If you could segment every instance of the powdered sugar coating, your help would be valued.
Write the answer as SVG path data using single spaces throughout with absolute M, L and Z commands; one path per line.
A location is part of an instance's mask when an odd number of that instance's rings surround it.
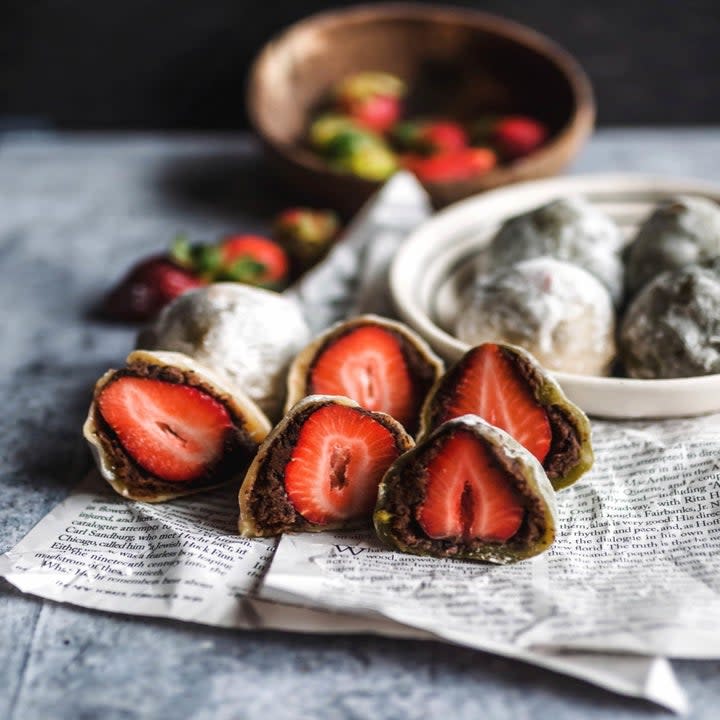
M 607 375 L 615 355 L 615 317 L 612 302 L 607 290 L 594 276 L 577 266 L 546 256 L 520 262 L 510 268 L 502 268 L 490 275 L 479 277 L 474 286 L 469 289 L 464 307 L 456 321 L 456 336 L 473 346 L 483 342 L 501 342 L 515 344 L 528 350 L 547 369 L 587 375 Z
M 154 324 L 140 335 L 137 346 L 147 349 L 169 350 L 184 353 L 229 379 L 238 386 L 273 420 L 281 416 L 285 390 L 285 376 L 291 360 L 310 340 L 310 332 L 297 303 L 277 293 L 236 283 L 216 283 L 205 288 L 185 293 L 164 309 Z
M 623 244 L 623 237 L 615 222 L 596 207 L 579 196 L 556 200 L 531 211 L 509 219 L 502 226 L 491 242 L 487 252 L 487 266 L 493 269 L 512 265 L 520 261 L 543 256 L 548 256 L 578 265 L 597 277 L 608 289 L 616 306 L 621 302 L 624 283 L 624 269 L 619 253 Z

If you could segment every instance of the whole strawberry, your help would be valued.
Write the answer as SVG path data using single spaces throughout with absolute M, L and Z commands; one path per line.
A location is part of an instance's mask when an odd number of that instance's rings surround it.
M 402 111 L 400 100 L 396 98 L 383 96 L 374 96 L 363 100 L 349 103 L 347 107 L 348 114 L 356 120 L 360 125 L 376 132 L 383 133 L 390 129 L 399 119 Z
M 193 244 L 184 236 L 178 236 L 171 245 L 170 256 L 175 263 L 187 269 L 208 282 L 239 282 L 279 291 L 285 287 L 289 273 L 289 259 L 287 254 L 279 244 L 268 238 L 259 235 L 239 234 L 229 236 L 215 244 Z
M 205 281 L 190 271 L 177 265 L 164 256 L 159 255 L 148 258 L 135 265 L 113 290 L 104 299 L 101 310 L 103 315 L 110 319 L 122 321 L 139 322 L 151 319 L 167 304 L 185 292 L 206 285 Z
M 276 219 L 274 225 L 274 235 L 287 250 L 297 269 L 301 271 L 316 262 L 326 253 L 336 236 L 339 228 L 339 221 L 337 215 L 329 210 L 314 210 L 310 208 L 298 207 L 284 210 Z
M 380 143 L 382 139 L 375 133 L 362 126 L 350 117 L 329 113 L 321 115 L 314 120 L 309 129 L 308 138 L 312 147 L 330 159 L 346 156 L 364 146 Z
M 359 124 L 370 130 L 381 133 L 388 131 L 399 119 L 402 112 L 402 99 L 406 91 L 403 81 L 391 74 L 379 72 L 361 72 L 346 77 L 335 87 L 335 94 L 340 110 L 348 115 Z
M 508 159 L 516 159 L 527 155 L 543 144 L 548 134 L 547 128 L 535 119 L 522 116 L 509 116 L 498 121 L 494 128 L 493 135 L 493 140 L 501 155 Z
M 289 260 L 287 254 L 279 244 L 268 238 L 257 235 L 234 235 L 223 240 L 218 247 L 220 255 L 220 270 L 216 278 L 220 279 L 241 282 L 271 289 L 282 289 L 286 284 L 289 273 Z
M 325 114 L 317 118 L 310 127 L 309 134 L 310 143 L 323 155 L 332 168 L 340 172 L 350 172 L 359 177 L 373 181 L 384 181 L 397 170 L 396 158 L 381 135 L 365 127 L 355 118 L 330 114 Z
M 467 134 L 461 124 L 451 121 L 437 121 L 427 123 L 422 131 L 421 137 L 430 147 L 433 152 L 449 152 L 461 150 L 468 145 L 468 139 Z
M 393 129 L 393 139 L 400 148 L 423 155 L 433 154 L 439 152 L 452 152 L 460 150 L 468 146 L 468 136 L 462 125 L 456 122 L 445 120 L 437 120 L 433 121 L 410 121 L 398 124 Z

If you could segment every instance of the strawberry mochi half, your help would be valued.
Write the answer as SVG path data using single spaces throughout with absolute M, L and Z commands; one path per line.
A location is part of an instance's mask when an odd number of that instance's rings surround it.
M 401 423 L 410 434 L 417 432 L 421 407 L 427 393 L 444 370 L 443 363 L 420 337 L 404 324 L 371 314 L 366 314 L 338 323 L 323 333 L 298 354 L 289 369 L 286 408 L 287 412 L 303 397 L 314 394 L 336 395 L 349 397 L 368 410 L 387 413 Z
M 150 352 L 140 350 L 129 354 L 125 368 L 109 371 L 98 380 L 83 432 L 92 450 L 101 474 L 117 492 L 127 498 L 149 502 L 158 502 L 200 491 L 242 478 L 260 443 L 270 431 L 270 423 L 260 409 L 241 391 L 186 355 L 174 352 Z
M 347 397 L 312 395 L 299 401 L 264 441 L 247 473 L 239 494 L 240 515 L 239 528 L 241 534 L 248 537 L 274 536 L 287 531 L 315 531 L 370 526 L 377 497 L 378 485 L 387 468 L 404 452 L 415 444 L 399 423 L 387 414 L 368 411 Z
M 469 350 L 434 386 L 427 396 L 422 412 L 421 439 L 445 421 L 467 414 L 474 414 L 505 431 L 527 449 L 541 463 L 555 490 L 563 489 L 578 480 L 593 464 L 590 424 L 586 414 L 567 398 L 558 384 L 530 353 L 516 346 L 497 343 L 484 343 Z
M 377 534 L 383 542 L 403 552 L 415 554 L 507 564 L 537 555 L 549 548 L 555 538 L 556 510 L 554 491 L 542 467 L 535 457 L 504 431 L 490 425 L 475 415 L 465 415 L 445 423 L 392 465 L 381 482 L 374 521 Z

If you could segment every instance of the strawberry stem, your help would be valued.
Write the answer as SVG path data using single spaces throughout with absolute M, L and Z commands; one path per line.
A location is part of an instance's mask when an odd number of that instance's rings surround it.
M 203 245 L 198 245 L 193 250 L 194 266 L 197 272 L 205 276 L 216 278 L 222 265 L 222 255 L 221 251 L 217 246 Z
M 261 279 L 266 275 L 268 269 L 266 265 L 248 256 L 244 256 L 239 258 L 228 267 L 223 269 L 220 273 L 223 279 L 239 282 L 256 282 Z

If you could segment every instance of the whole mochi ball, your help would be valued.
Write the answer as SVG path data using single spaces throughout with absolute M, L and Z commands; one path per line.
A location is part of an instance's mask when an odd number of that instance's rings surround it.
M 624 268 L 619 253 L 623 245 L 623 237 L 618 227 L 611 218 L 582 198 L 571 197 L 556 200 L 526 213 L 511 218 L 503 224 L 492 240 L 487 250 L 485 262 L 486 267 L 493 269 L 537 257 L 548 256 L 580 266 L 595 276 L 607 287 L 615 304 L 620 305 L 624 284 Z
M 645 379 L 686 377 L 720 373 L 720 265 L 716 262 L 713 267 L 690 266 L 658 275 L 643 288 L 628 308 L 621 326 L 620 349 L 626 372 L 631 377 Z
M 680 196 L 661 203 L 641 225 L 635 238 L 628 250 L 626 276 L 628 294 L 635 294 L 650 280 L 665 271 L 676 269 L 692 264 L 699 264 L 720 256 L 720 207 L 710 200 L 699 197 Z
M 237 283 L 216 283 L 206 287 L 183 294 L 164 309 L 153 324 L 139 335 L 138 344 L 140 348 L 182 352 L 228 378 L 242 389 L 273 420 L 282 414 L 288 366 L 294 357 L 310 340 L 311 334 L 297 303 L 277 293 Z
M 488 341 L 509 343 L 521 346 L 534 355 L 540 363 L 548 369 L 584 375 L 604 375 L 608 373 L 616 352 L 614 339 L 615 323 L 614 309 L 607 289 L 591 274 L 577 266 L 547 256 L 524 261 L 479 279 L 469 291 L 467 301 L 456 322 L 456 334 L 459 339 L 473 345 Z

